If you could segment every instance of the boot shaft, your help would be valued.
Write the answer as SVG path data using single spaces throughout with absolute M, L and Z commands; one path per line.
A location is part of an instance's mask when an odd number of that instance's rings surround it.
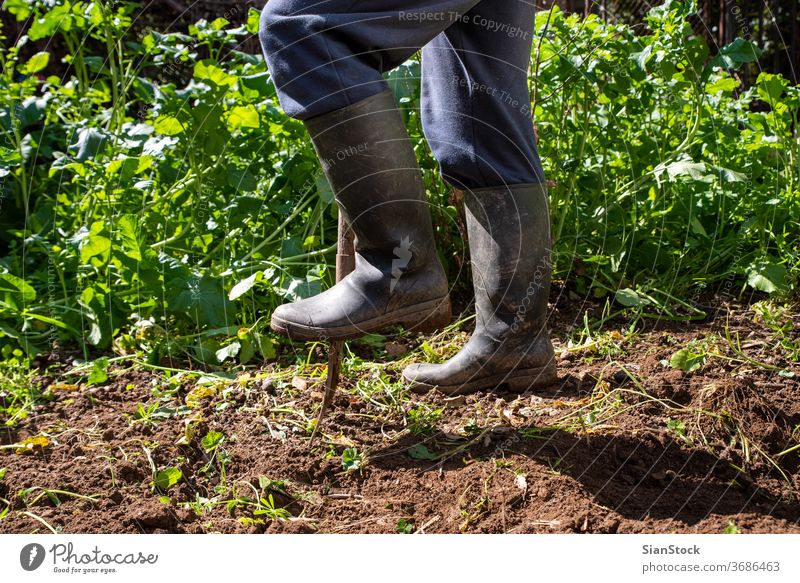
M 350 106 L 306 121 L 315 148 L 346 222 L 355 235 L 355 265 L 353 271 L 331 288 L 313 297 L 279 307 L 272 315 L 271 326 L 277 332 L 305 340 L 332 339 L 342 340 L 382 331 L 397 325 L 420 330 L 439 328 L 450 320 L 450 307 L 447 280 L 435 250 L 431 220 L 420 171 L 404 124 L 391 93 L 387 91 Z
M 401 115 L 389 90 L 347 107 L 305 121 L 313 144 L 341 211 L 356 235 L 356 252 L 375 261 L 390 259 L 392 269 L 411 270 L 430 262 L 435 251 L 432 224 L 421 173 Z
M 550 218 L 545 184 L 531 184 L 494 188 L 475 189 L 465 192 L 465 206 L 476 306 L 476 332 L 483 332 L 496 339 L 504 339 L 510 336 L 533 337 L 544 330 L 551 277 L 551 259 Z

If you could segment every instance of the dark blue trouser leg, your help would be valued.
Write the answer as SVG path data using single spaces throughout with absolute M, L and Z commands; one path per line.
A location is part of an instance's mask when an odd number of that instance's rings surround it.
M 468 188 L 545 182 L 536 148 L 530 108 L 528 77 L 535 11 L 534 3 L 521 0 L 484 0 L 425 46 L 422 51 L 422 119 L 426 138 L 441 167 L 443 178 L 458 188 Z
M 283 108 L 287 115 L 301 119 L 307 119 L 350 105 L 388 89 L 381 74 L 401 64 L 480 0 L 353 0 L 268 0 L 262 14 L 259 34 L 264 53 Z
M 525 0 L 384 0 L 269 0 L 262 14 L 260 39 L 285 114 L 304 120 L 348 106 L 387 89 L 382 74 L 400 64 L 424 46 L 423 118 L 425 133 L 442 168 L 443 176 L 456 186 L 475 188 L 494 185 L 542 182 L 542 175 L 533 139 L 533 132 L 528 108 L 527 75 L 534 7 Z

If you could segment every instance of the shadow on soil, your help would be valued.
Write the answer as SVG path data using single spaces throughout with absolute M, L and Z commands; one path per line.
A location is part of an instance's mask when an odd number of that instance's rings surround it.
M 511 444 L 502 453 L 524 456 L 555 473 L 568 476 L 578 482 L 596 503 L 632 520 L 660 519 L 671 518 L 692 526 L 712 514 L 728 516 L 750 513 L 784 519 L 793 522 L 800 520 L 800 504 L 777 501 L 774 497 L 754 486 L 751 479 L 733 469 L 724 461 L 704 451 L 686 449 L 673 439 L 651 436 L 640 439 L 616 436 L 592 436 L 579 438 L 562 430 L 544 437 L 530 439 L 515 433 L 507 433 L 499 442 Z M 404 450 L 394 453 L 375 451 L 372 458 L 373 465 L 390 469 L 400 466 L 418 468 L 419 472 L 448 472 L 463 468 L 462 458 L 486 459 L 498 455 L 497 449 L 477 444 L 460 451 L 457 457 L 442 462 L 420 461 L 411 464 Z M 403 445 L 410 448 L 420 440 L 407 439 Z

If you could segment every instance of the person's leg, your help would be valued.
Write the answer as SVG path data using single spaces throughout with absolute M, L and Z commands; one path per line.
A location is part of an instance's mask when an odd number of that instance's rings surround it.
M 530 107 L 528 76 L 531 53 L 535 7 L 532 0 L 483 0 L 428 44 L 422 51 L 422 121 L 427 140 L 440 165 L 443 178 L 457 188 L 476 188 L 511 184 L 542 183 L 544 178 L 535 143 Z
M 269 0 L 262 11 L 259 35 L 270 73 L 278 91 L 279 100 L 286 114 L 299 119 L 306 119 L 351 105 L 388 89 L 381 74 L 402 63 L 476 4 L 479 0 L 348 0 Z
M 404 123 L 381 73 L 401 63 L 477 2 L 473 0 L 418 0 L 410 10 L 407 2 L 396 0 L 269 0 L 262 15 L 260 36 L 267 63 L 286 114 L 303 120 L 339 205 L 355 235 L 356 269 L 336 285 L 317 296 L 279 307 L 272 315 L 272 329 L 296 339 L 344 339 L 378 331 L 395 324 L 427 330 L 447 323 L 450 313 L 447 281 L 436 252 L 430 214 L 421 175 Z
M 402 373 L 414 390 L 424 391 L 436 388 L 449 395 L 503 386 L 520 391 L 555 381 L 556 375 L 553 350 L 546 327 L 550 274 L 550 222 L 546 188 L 535 144 L 529 107 L 528 74 L 534 13 L 533 4 L 520 0 L 504 2 L 484 0 L 423 50 L 424 99 L 423 114 L 426 135 L 441 167 L 443 178 L 464 192 L 465 207 L 475 296 L 476 324 L 474 333 L 463 349 L 445 364 L 413 364 Z

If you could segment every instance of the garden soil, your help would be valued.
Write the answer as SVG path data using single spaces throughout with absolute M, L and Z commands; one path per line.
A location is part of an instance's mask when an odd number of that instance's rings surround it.
M 186 419 L 176 417 L 149 424 L 132 421 L 137 404 L 155 402 L 151 389 L 164 378 L 157 370 L 126 370 L 101 386 L 79 385 L 57 391 L 21 424 L 0 433 L 4 445 L 45 433 L 51 444 L 26 455 L 3 451 L 0 497 L 10 500 L 12 510 L 0 523 L 0 533 L 48 532 L 48 526 L 64 533 L 313 533 L 393 533 L 401 530 L 428 533 L 652 533 L 800 532 L 800 454 L 796 451 L 775 457 L 797 441 L 800 430 L 800 371 L 795 363 L 780 362 L 770 332 L 757 325 L 748 307 L 721 306 L 717 316 L 694 324 L 639 320 L 635 340 L 613 358 L 571 352 L 558 342 L 560 382 L 523 397 L 500 391 L 450 399 L 432 393 L 419 399 L 442 414 L 429 432 L 408 432 L 402 423 L 403 416 L 383 418 L 344 381 L 323 428 L 324 438 L 310 448 L 308 433 L 297 424 L 279 423 L 282 410 L 300 411 L 313 420 L 321 399 L 321 387 L 297 377 L 288 392 L 268 377 L 274 363 L 229 388 L 224 396 L 205 400 L 193 435 L 186 444 Z M 663 363 L 693 340 L 724 336 L 726 329 L 758 365 L 710 357 L 702 368 L 689 374 Z M 580 410 L 592 396 L 625 388 L 614 417 L 581 430 L 542 430 L 571 410 Z M 279 519 L 227 507 L 226 500 L 258 490 L 260 476 L 285 483 L 272 491 L 274 506 L 285 508 L 290 517 Z M 224 479 L 197 440 L 211 430 L 225 434 L 224 448 L 230 458 Z M 556 341 L 583 323 L 572 307 L 555 306 L 551 324 Z M 180 467 L 183 478 L 166 492 L 155 492 L 152 468 Z M 95 497 L 91 500 L 56 494 L 25 507 L 20 491 L 34 486 Z M 53 372 L 70 367 L 64 354 L 40 357 L 40 367 L 51 366 L 43 385 L 60 382 Z M 359 468 L 344 471 L 340 454 L 349 447 L 365 455 Z M 184 399 L 194 385 L 190 381 L 179 387 L 175 398 Z M 780 377 L 769 365 L 795 372 Z M 424 339 L 406 338 L 409 350 Z

